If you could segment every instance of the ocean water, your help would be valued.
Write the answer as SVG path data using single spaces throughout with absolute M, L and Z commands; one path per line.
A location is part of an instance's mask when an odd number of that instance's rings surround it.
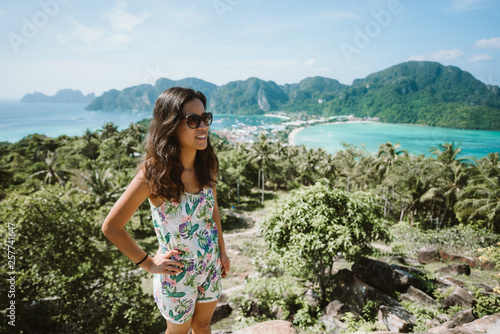
M 108 122 L 113 122 L 121 131 L 131 124 L 152 116 L 152 111 L 88 111 L 84 109 L 86 104 L 31 103 L 22 103 L 17 100 L 0 100 L 0 141 L 16 142 L 28 135 L 37 133 L 52 137 L 56 137 L 61 135 L 80 136 L 88 129 L 93 131 L 101 128 Z M 214 121 L 209 129 L 214 130 L 228 129 L 236 127 L 255 126 L 271 127 L 280 122 L 280 118 L 261 116 L 214 115 Z
M 389 124 L 374 122 L 366 123 L 345 123 L 311 126 L 297 133 L 295 137 L 295 144 L 313 148 L 321 147 L 330 153 L 334 153 L 345 148 L 342 143 L 352 144 L 366 148 L 369 152 L 376 153 L 380 145 L 387 142 L 394 144 L 399 143 L 402 149 L 406 149 L 412 155 L 424 154 L 426 156 L 431 156 L 430 149 L 444 143 L 454 143 L 462 149 L 460 157 L 464 158 L 471 157 L 480 158 L 486 156 L 491 152 L 500 152 L 500 131 L 463 130 L 411 125 Z

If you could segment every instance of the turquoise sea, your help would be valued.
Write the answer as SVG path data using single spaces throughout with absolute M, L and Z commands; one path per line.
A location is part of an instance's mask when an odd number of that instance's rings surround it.
M 311 126 L 298 133 L 295 137 L 295 145 L 303 144 L 310 148 L 322 147 L 329 152 L 333 153 L 344 148 L 341 142 L 363 146 L 371 152 L 376 152 L 380 144 L 387 142 L 398 143 L 412 154 L 421 154 L 430 155 L 429 149 L 445 142 L 453 142 L 462 148 L 462 157 L 473 157 L 480 158 L 491 152 L 500 152 L 500 132 L 490 131 L 461 130 L 430 127 L 377 123 L 346 123 Z M 86 129 L 95 130 L 100 129 L 106 122 L 113 122 L 120 130 L 126 128 L 132 123 L 152 116 L 152 112 L 122 111 L 84 111 L 86 104 L 58 104 L 36 103 L 22 103 L 17 100 L 0 100 L 0 141 L 15 142 L 30 134 L 38 133 L 53 137 L 61 135 L 79 136 L 83 134 Z M 282 120 L 278 118 L 263 116 L 214 115 L 214 121 L 210 129 L 217 130 L 254 126 L 275 127 Z
M 412 155 L 423 154 L 430 157 L 430 149 L 444 143 L 454 143 L 463 149 L 459 157 L 471 157 L 480 158 L 486 156 L 491 152 L 500 152 L 500 131 L 463 130 L 411 125 L 389 124 L 374 122 L 366 123 L 345 123 L 318 125 L 309 127 L 297 133 L 295 137 L 295 144 L 314 148 L 321 147 L 330 153 L 334 153 L 345 148 L 342 143 L 354 144 L 366 148 L 369 152 L 376 153 L 380 145 L 386 142 L 399 143 L 402 149 L 406 149 Z
M 78 136 L 82 135 L 86 129 L 95 130 L 99 129 L 108 122 L 113 122 L 121 130 L 127 128 L 130 124 L 152 116 L 152 111 L 88 111 L 84 109 L 86 104 L 33 103 L 22 103 L 17 100 L 0 100 L 0 141 L 16 142 L 28 135 L 36 133 L 52 137 L 56 137 L 61 135 Z M 271 127 L 280 122 L 280 118 L 261 116 L 214 115 L 214 121 L 210 129 L 215 130 L 249 126 L 262 126 Z

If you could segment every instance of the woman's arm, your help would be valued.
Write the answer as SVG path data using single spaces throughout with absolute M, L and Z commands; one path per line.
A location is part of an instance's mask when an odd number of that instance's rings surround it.
M 133 215 L 149 194 L 148 190 L 144 182 L 144 177 L 141 170 L 134 178 L 126 190 L 114 205 L 103 223 L 102 230 L 105 236 L 126 256 L 135 263 L 137 263 L 144 259 L 147 253 L 140 248 L 124 227 L 127 222 L 131 219 Z M 183 267 L 182 263 L 168 259 L 174 254 L 178 254 L 177 249 L 163 254 L 157 254 L 154 259 L 147 257 L 140 265 L 140 267 L 151 273 L 164 273 L 172 275 L 176 274 L 182 271 L 178 266 Z
M 212 191 L 215 201 L 213 213 L 213 219 L 217 225 L 218 235 L 218 241 L 220 252 L 220 256 L 222 268 L 222 277 L 226 277 L 230 270 L 230 262 L 228 257 L 226 253 L 225 244 L 222 231 L 220 215 L 217 200 L 216 192 L 216 188 L 217 187 L 213 186 Z

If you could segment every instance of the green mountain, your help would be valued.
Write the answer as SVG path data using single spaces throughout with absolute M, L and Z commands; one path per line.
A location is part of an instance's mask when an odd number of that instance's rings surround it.
M 278 85 L 274 82 L 253 78 L 242 81 L 234 81 L 220 86 L 195 78 L 189 78 L 177 81 L 166 79 L 160 79 L 153 85 L 141 85 L 128 88 L 121 91 L 111 90 L 96 98 L 86 109 L 91 110 L 152 110 L 156 98 L 166 89 L 172 86 L 190 87 L 203 92 L 208 98 L 208 110 L 218 113 L 235 114 L 261 114 L 272 111 L 301 111 L 318 115 L 353 115 L 359 117 L 379 117 L 381 121 L 392 123 L 405 123 L 468 129 L 500 130 L 500 94 L 498 86 L 487 85 L 476 79 L 469 73 L 453 66 L 445 66 L 435 62 L 419 61 L 409 61 L 369 75 L 363 79 L 356 79 L 351 86 L 344 85 L 333 79 L 321 77 L 312 77 L 293 84 Z
M 285 110 L 296 111 L 306 110 L 313 113 L 317 113 L 320 111 L 322 103 L 332 100 L 339 95 L 341 91 L 345 90 L 349 86 L 341 84 L 338 80 L 322 77 L 312 77 L 301 80 L 298 84 L 287 84 L 283 86 L 283 90 L 288 96 L 288 101 Z
M 165 90 L 171 87 L 176 86 L 191 88 L 195 90 L 203 92 L 209 98 L 211 93 L 218 87 L 216 85 L 197 78 L 188 78 L 176 81 L 164 78 L 160 78 L 156 82 L 154 86 L 149 84 L 144 84 L 127 88 L 121 91 L 113 89 L 94 99 L 85 109 L 88 110 L 152 110 L 155 102 L 159 95 Z
M 244 81 L 234 81 L 220 87 L 211 94 L 211 101 L 209 104 L 209 109 L 217 113 L 230 114 L 262 114 L 268 111 L 279 110 L 280 106 L 288 101 L 288 97 L 278 85 L 272 81 L 266 81 L 256 78 L 250 78 Z
M 498 86 L 487 85 L 476 79 L 469 73 L 453 66 L 446 66 L 433 62 L 427 62 L 409 61 L 370 75 L 363 79 L 358 79 L 335 99 L 326 103 L 323 107 L 322 112 L 330 115 L 351 114 L 361 117 L 367 116 L 378 117 L 383 121 L 391 123 L 405 123 L 458 128 L 500 130 L 500 96 Z

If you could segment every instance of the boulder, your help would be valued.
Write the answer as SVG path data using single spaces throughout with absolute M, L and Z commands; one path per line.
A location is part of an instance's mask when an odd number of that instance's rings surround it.
M 324 315 L 333 318 L 341 319 L 346 313 L 350 311 L 349 307 L 343 303 L 337 300 L 330 302 L 327 306 L 324 311 Z
M 412 269 L 397 265 L 390 265 L 386 263 L 366 258 L 362 258 L 352 266 L 352 270 L 355 276 L 361 280 L 386 293 L 391 294 L 396 291 L 403 292 L 407 290 L 410 285 L 416 285 L 418 279 L 408 271 Z
M 350 308 L 342 302 L 337 300 L 330 302 L 324 310 L 322 316 L 318 320 L 318 324 L 323 324 L 327 331 L 329 333 L 337 331 L 338 332 L 342 332 L 347 326 L 340 319 L 348 312 L 350 312 Z
M 440 283 L 447 286 L 458 286 L 462 287 L 466 284 L 462 281 L 455 278 L 451 276 L 442 276 L 444 277 L 440 277 L 436 280 Z
M 308 305 L 314 308 L 318 306 L 319 306 L 320 302 L 319 297 L 312 289 L 307 289 L 304 295 L 304 297 Z
M 293 334 L 297 334 L 297 331 L 290 322 L 282 320 L 272 320 L 256 324 L 234 332 L 236 334 Z
M 379 322 L 385 325 L 388 331 L 399 333 L 410 333 L 417 320 L 415 316 L 402 307 L 398 306 L 389 306 L 381 305 L 379 309 L 378 318 Z
M 399 296 L 401 300 L 406 300 L 411 302 L 420 304 L 427 307 L 439 307 L 439 303 L 436 301 L 434 299 L 424 292 L 412 286 L 410 286 L 407 291 Z
M 335 283 L 335 287 L 332 294 L 335 299 L 349 306 L 350 312 L 355 314 L 360 314 L 367 301 L 372 300 L 377 300 L 386 305 L 393 306 L 399 305 L 395 299 L 375 288 L 367 284 L 354 276 L 353 272 L 347 269 L 342 269 L 334 276 Z
M 442 333 L 444 330 L 457 327 L 474 321 L 475 319 L 471 308 L 459 312 L 454 315 L 451 320 L 432 328 L 427 331 L 430 333 Z
M 438 261 L 440 257 L 438 251 L 435 249 L 423 248 L 418 251 L 418 262 L 421 264 L 427 264 L 432 263 Z
M 450 274 L 463 275 L 470 276 L 471 272 L 471 269 L 469 265 L 464 263 L 462 264 L 453 264 L 443 267 L 437 269 L 436 272 L 448 273 Z
M 445 310 L 452 306 L 460 306 L 466 308 L 471 308 L 474 300 L 472 294 L 468 291 L 458 286 L 455 289 L 452 294 L 445 298 L 442 302 L 442 306 Z
M 440 333 L 445 334 L 495 334 L 500 333 L 500 312 L 492 315 L 486 316 L 480 319 L 474 320 L 473 322 L 465 324 L 461 326 L 456 327 L 452 329 L 444 330 Z

